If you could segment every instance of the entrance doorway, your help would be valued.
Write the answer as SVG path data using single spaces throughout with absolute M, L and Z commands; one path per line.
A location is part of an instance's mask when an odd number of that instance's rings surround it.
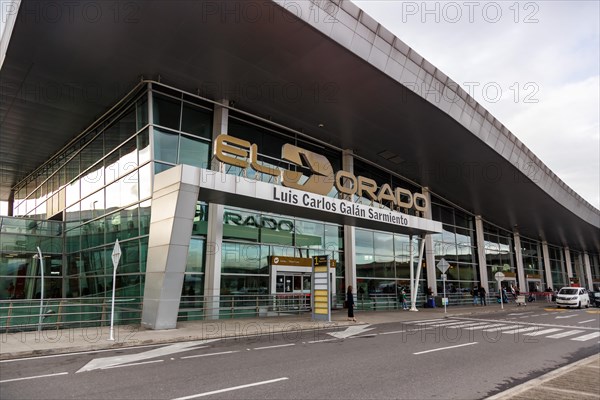
M 303 293 L 307 294 L 311 293 L 311 273 L 282 273 L 277 274 L 276 278 L 275 293 Z

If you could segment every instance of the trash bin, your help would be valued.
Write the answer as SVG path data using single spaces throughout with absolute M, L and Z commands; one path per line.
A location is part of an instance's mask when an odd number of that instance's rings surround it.
M 435 305 L 438 307 L 442 307 L 443 305 L 442 300 L 442 296 L 436 296 L 435 299 Z
M 434 308 L 436 307 L 435 300 L 433 297 L 429 297 L 427 300 L 427 308 Z

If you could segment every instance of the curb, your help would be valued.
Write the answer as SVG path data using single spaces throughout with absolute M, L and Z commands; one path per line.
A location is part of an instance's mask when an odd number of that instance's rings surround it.
M 545 374 L 539 377 L 535 378 L 509 389 L 487 398 L 485 400 L 507 400 L 524 393 L 528 390 L 542 385 L 550 380 L 560 376 L 578 368 L 583 365 L 586 364 L 595 359 L 600 359 L 600 353 L 598 353 L 562 367 Z

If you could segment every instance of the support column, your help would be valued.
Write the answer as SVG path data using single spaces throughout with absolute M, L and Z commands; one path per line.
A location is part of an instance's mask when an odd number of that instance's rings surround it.
M 154 179 L 148 249 L 144 291 L 144 299 L 141 325 L 151 329 L 171 329 L 176 328 L 177 319 L 194 219 L 199 190 L 199 168 L 184 165 L 178 165 L 155 176 Z
M 13 216 L 14 214 L 14 199 L 15 195 L 14 190 L 11 189 L 8 200 L 7 209 L 7 215 L 9 216 Z M 62 264 L 65 265 L 67 264 Z
M 568 284 L 570 285 L 572 281 L 573 275 L 571 260 L 570 250 L 568 246 L 564 248 L 565 256 L 565 261 L 567 274 L 568 280 Z
M 431 287 L 433 292 L 434 297 L 438 295 L 437 290 L 437 277 L 436 279 L 437 269 L 435 263 L 435 252 L 432 235 L 430 234 L 424 235 L 425 247 L 425 260 L 427 275 L 427 287 Z M 424 218 L 429 219 L 429 220 L 433 219 L 431 207 L 431 195 L 428 187 L 422 187 L 422 194 L 426 197 L 428 206 L 424 214 Z
M 517 274 L 519 282 L 519 292 L 527 292 L 527 287 L 525 279 L 524 269 L 522 255 L 522 251 L 520 239 L 520 235 L 517 231 L 513 232 L 515 257 L 517 265 Z
M 206 255 L 205 260 L 204 305 L 204 319 L 219 319 L 220 296 L 222 261 L 222 250 L 224 206 L 220 204 L 212 203 L 208 207 L 208 217 Z M 228 133 L 228 110 L 229 101 L 225 99 L 214 105 L 212 134 L 213 144 L 217 136 Z M 214 170 L 221 171 L 222 164 L 216 160 L 212 160 L 211 167 Z
M 350 225 L 344 225 L 344 252 L 345 274 L 345 279 L 346 287 L 343 289 L 345 294 L 348 285 L 352 285 L 354 291 L 356 294 L 357 288 L 356 268 L 355 245 L 355 227 Z M 353 165 L 354 158 L 352 149 L 345 149 L 342 153 L 342 170 L 353 173 L 354 171 Z M 353 199 L 349 195 L 345 195 L 341 199 L 352 201 Z M 350 182 L 346 182 L 344 186 L 349 186 Z
M 588 290 L 593 291 L 593 282 L 592 278 L 591 265 L 589 255 L 586 251 L 583 256 L 585 272 L 586 273 L 587 287 Z
M 481 284 L 485 289 L 488 294 L 489 292 L 489 279 L 487 267 L 487 262 L 485 250 L 485 241 L 483 223 L 482 217 L 478 214 L 475 218 L 475 229 L 477 244 L 478 261 Z
M 554 288 L 553 280 L 551 270 L 551 263 L 549 253 L 548 245 L 547 241 L 542 241 L 542 246 L 543 262 L 545 274 L 546 282 L 546 286 L 549 287 Z
M 222 255 L 223 224 L 224 206 L 219 204 L 211 203 L 208 208 L 208 222 L 205 264 L 204 303 L 204 319 L 219 319 L 220 298 Z
M 355 248 L 355 226 L 345 225 L 344 228 L 344 252 L 345 274 L 345 278 L 346 288 L 343 289 L 346 294 L 347 286 L 351 284 L 355 293 L 357 289 L 356 269 Z
M 582 253 L 578 253 L 576 261 L 576 268 L 578 268 L 578 273 L 579 283 L 580 287 L 586 287 L 587 283 L 587 277 L 584 271 L 584 269 Z

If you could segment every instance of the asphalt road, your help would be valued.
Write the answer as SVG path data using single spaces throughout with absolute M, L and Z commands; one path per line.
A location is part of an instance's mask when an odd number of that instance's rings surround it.
M 184 398 L 273 399 L 382 399 L 392 398 L 415 399 L 476 399 L 483 398 L 598 352 L 600 348 L 600 312 L 596 310 L 511 310 L 503 314 L 481 314 L 474 318 L 444 318 L 436 320 L 373 325 L 356 325 L 348 329 L 290 332 L 208 342 L 192 342 L 81 354 L 73 354 L 4 361 L 0 363 L 0 399 L 169 399 Z

